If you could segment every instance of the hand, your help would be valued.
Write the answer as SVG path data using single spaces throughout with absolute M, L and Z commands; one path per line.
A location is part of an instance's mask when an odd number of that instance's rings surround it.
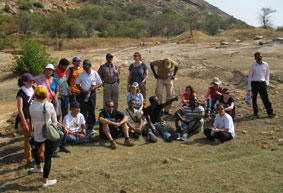
M 67 93 L 68 91 L 68 96 L 71 96 L 72 94 L 72 92 L 68 90 Z
M 143 86 L 144 85 L 144 81 L 143 80 L 140 84 L 139 82 L 139 86 Z
M 137 133 L 141 133 L 141 129 L 142 128 L 138 127 L 136 128 L 135 129 L 136 134 Z
M 120 122 L 114 122 L 114 124 L 113 124 L 115 127 L 116 128 L 120 127 L 121 123 L 120 125 Z
M 27 124 L 23 124 L 23 128 L 25 131 L 29 131 L 29 126 Z
M 174 74 L 171 78 L 173 81 L 175 79 L 175 75 Z
M 216 91 L 214 92 L 218 95 L 222 95 L 220 92 Z
M 58 97 L 54 97 L 55 103 L 58 104 Z
M 79 138 L 81 139 L 85 138 L 85 135 L 83 134 L 79 134 Z
M 159 131 L 155 129 L 156 130 L 153 130 L 154 133 L 158 135 L 159 133 Z
M 64 129 L 64 133 L 67 135 L 69 131 L 67 127 L 62 128 Z
M 155 79 L 158 79 L 159 78 L 157 74 L 154 74 Z

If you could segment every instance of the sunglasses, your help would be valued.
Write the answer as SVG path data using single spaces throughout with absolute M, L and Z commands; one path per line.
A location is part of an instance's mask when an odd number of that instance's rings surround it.
M 137 103 L 130 103 L 132 105 Z
M 108 108 L 114 108 L 114 106 L 108 106 Z
M 133 57 L 139 57 L 139 55 L 133 55 Z
M 219 110 L 224 110 L 224 108 L 216 108 Z

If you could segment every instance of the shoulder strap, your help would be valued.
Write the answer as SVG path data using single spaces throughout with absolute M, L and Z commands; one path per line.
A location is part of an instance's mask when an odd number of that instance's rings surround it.
M 131 114 L 127 108 L 126 110 L 130 116 L 132 120 L 132 121 L 136 122 L 133 118 Z
M 110 115 L 107 110 L 105 110 L 106 113 L 109 119 L 110 121 L 111 119 Z
M 44 103 L 43 110 L 44 119 L 45 125 L 47 123 L 46 120 L 46 103 Z
M 70 76 L 69 74 L 67 82 L 70 87 L 70 82 L 73 75 L 73 68 L 75 67 L 71 67 L 69 68 L 70 70 Z

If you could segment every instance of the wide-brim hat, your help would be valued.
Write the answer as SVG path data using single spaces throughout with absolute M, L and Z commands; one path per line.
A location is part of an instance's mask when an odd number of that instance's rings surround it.
M 168 69 L 170 69 L 172 65 L 171 60 L 167 58 L 165 58 L 163 62 L 164 62 L 164 67 Z
M 131 87 L 136 88 L 140 87 L 138 86 L 140 85 L 136 82 L 133 82 L 131 85 Z
M 221 83 L 220 79 L 218 77 L 214 77 L 211 83 L 211 84 L 215 84 L 220 85 Z
M 47 64 L 45 67 L 45 69 L 50 69 L 54 70 L 54 65 L 52 64 Z

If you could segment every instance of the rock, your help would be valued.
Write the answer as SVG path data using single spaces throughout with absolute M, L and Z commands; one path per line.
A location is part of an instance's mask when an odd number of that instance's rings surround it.
M 262 149 L 268 149 L 270 147 L 268 145 L 264 145 L 263 144 Z
M 34 12 L 33 8 L 31 8 L 27 11 L 29 11 L 29 13 L 33 13 Z
M 13 137 L 17 137 L 19 135 L 17 133 L 13 133 Z
M 263 39 L 263 36 L 257 36 L 253 39 L 255 40 L 259 40 Z
M 183 162 L 185 160 L 181 158 L 176 159 L 180 162 Z
M 190 165 L 187 166 L 187 168 L 192 169 L 194 168 L 194 166 L 190 164 Z
M 275 38 L 271 40 L 274 42 L 276 42 L 283 43 L 283 38 Z
M 243 130 L 242 133 L 245 134 L 248 132 L 245 130 Z
M 263 45 L 265 43 L 263 41 L 259 41 L 259 45 Z
M 275 131 L 281 131 L 281 130 L 278 126 L 277 128 L 276 126 Z
M 155 43 L 158 45 L 162 44 L 158 41 L 158 42 Z
M 223 39 L 220 43 L 220 45 L 229 45 L 229 43 L 224 41 Z
M 163 160 L 163 164 L 165 164 L 170 163 L 170 159 L 167 158 Z
M 276 94 L 279 94 L 279 91 L 275 91 Z
M 235 42 L 241 42 L 241 40 L 237 39 L 236 38 Z
M 242 107 L 242 104 L 237 104 L 237 107 L 240 108 Z
M 281 138 L 282 139 L 278 139 L 279 143 L 279 145 L 283 145 L 283 139 Z
M 4 10 L 5 11 L 8 13 L 10 13 L 14 15 L 17 13 L 16 9 L 13 8 L 10 4 L 6 4 Z

